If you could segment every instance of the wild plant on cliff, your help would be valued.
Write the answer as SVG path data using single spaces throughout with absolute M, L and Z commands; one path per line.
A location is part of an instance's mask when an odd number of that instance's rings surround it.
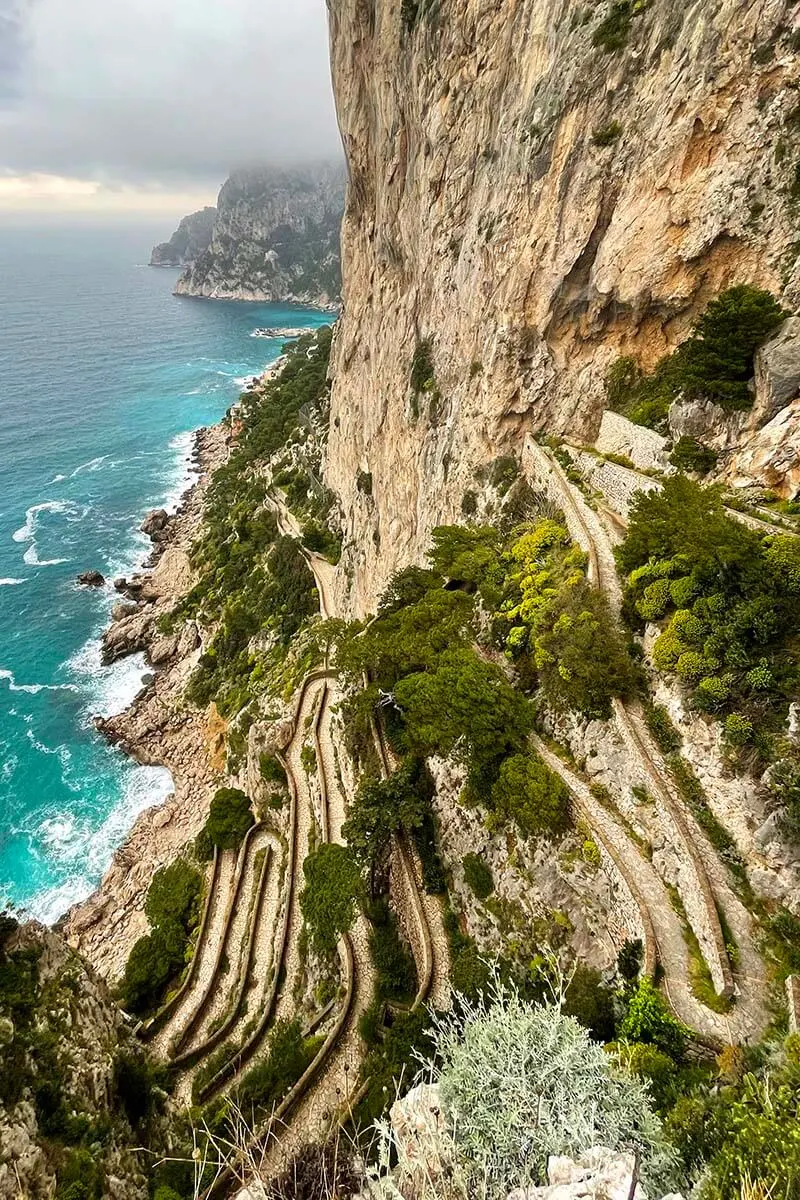
M 515 987 L 494 976 L 487 993 L 475 1002 L 464 999 L 453 1011 L 433 1014 L 431 1030 L 434 1051 L 425 1062 L 426 1073 L 438 1084 L 448 1129 L 452 1135 L 456 1161 L 465 1178 L 468 1193 L 503 1198 L 515 1187 L 546 1182 L 547 1159 L 550 1154 L 577 1156 L 599 1144 L 620 1151 L 639 1151 L 643 1178 L 654 1189 L 667 1189 L 677 1175 L 677 1155 L 665 1138 L 646 1086 L 620 1069 L 575 1019 L 561 1012 L 563 987 L 555 987 L 551 1001 L 534 1005 L 523 1001 Z

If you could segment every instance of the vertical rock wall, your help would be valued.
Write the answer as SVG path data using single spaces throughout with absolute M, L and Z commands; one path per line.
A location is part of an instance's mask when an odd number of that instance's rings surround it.
M 564 0 L 427 0 L 409 25 L 400 0 L 329 0 L 334 86 L 350 176 L 343 234 L 344 312 L 336 343 L 328 481 L 341 497 L 346 520 L 345 599 L 352 612 L 367 610 L 395 568 L 423 555 L 431 527 L 456 516 L 476 466 L 516 449 L 525 430 L 542 427 L 586 437 L 596 434 L 603 405 L 602 378 L 610 360 L 632 352 L 647 366 L 682 339 L 697 313 L 722 288 L 743 280 L 770 288 L 794 308 L 799 298 L 794 195 L 800 150 L 797 7 L 783 0 L 699 0 L 683 7 L 657 0 L 625 21 L 616 52 L 599 45 L 610 6 L 580 9 Z M 409 385 L 414 348 L 430 337 L 434 380 L 417 396 Z

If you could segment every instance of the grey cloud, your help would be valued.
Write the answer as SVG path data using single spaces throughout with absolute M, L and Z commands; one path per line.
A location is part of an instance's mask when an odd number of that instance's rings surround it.
M 107 0 L 41 0 L 23 11 L 16 0 L 0 0 L 0 171 L 15 174 L 38 172 L 98 179 L 112 186 L 134 183 L 162 186 L 220 182 L 232 167 L 253 162 L 290 162 L 337 155 L 339 143 L 330 90 L 325 0 L 125 0 L 125 4 L 109 4 Z

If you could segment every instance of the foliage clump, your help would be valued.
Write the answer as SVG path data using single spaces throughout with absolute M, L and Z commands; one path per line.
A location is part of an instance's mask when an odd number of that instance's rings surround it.
M 602 596 L 586 581 L 584 553 L 574 547 L 564 526 L 546 518 L 504 532 L 489 526 L 445 526 L 433 531 L 428 568 L 408 567 L 393 578 L 375 617 L 364 629 L 345 630 L 337 649 L 337 667 L 355 682 L 367 672 L 373 681 L 354 711 L 363 716 L 382 694 L 381 717 L 396 752 L 414 759 L 452 755 L 467 767 L 466 800 L 485 804 L 496 820 L 512 818 L 526 834 L 561 831 L 567 821 L 566 792 L 559 780 L 532 754 L 529 743 L 534 711 L 526 692 L 532 692 L 552 709 L 607 717 L 613 696 L 631 693 L 638 679 L 621 631 Z M 515 667 L 516 678 L 475 645 L 480 640 L 503 652 Z M 370 837 L 385 827 L 380 817 L 369 826 Z
M 787 707 L 800 686 L 797 637 L 800 626 L 800 547 L 796 540 L 779 534 L 764 536 L 727 516 L 717 489 L 705 489 L 680 474 L 665 481 L 662 491 L 639 495 L 634 501 L 627 536 L 617 551 L 619 568 L 625 574 L 629 607 L 647 621 L 667 621 L 652 650 L 657 670 L 676 673 L 693 693 L 695 706 L 721 718 L 729 745 L 734 749 L 758 743 L 761 754 L 770 757 L 769 738 L 777 735 Z
M 688 338 L 670 354 L 660 359 L 651 375 L 643 374 L 633 359 L 625 358 L 614 364 L 607 375 L 607 398 L 610 408 L 622 412 L 634 422 L 655 428 L 663 427 L 671 403 L 678 398 L 710 400 L 729 411 L 749 408 L 752 403 L 751 379 L 755 352 L 788 315 L 769 292 L 744 284 L 728 289 L 711 302 L 694 326 Z
M 203 707 L 213 700 L 224 717 L 239 712 L 265 685 L 270 665 L 280 661 L 299 628 L 317 612 L 318 603 L 312 575 L 297 541 L 279 534 L 276 516 L 267 500 L 267 484 L 258 466 L 276 453 L 299 428 L 302 410 L 321 410 L 327 403 L 331 330 L 326 327 L 300 338 L 288 351 L 282 372 L 261 388 L 244 393 L 236 413 L 236 438 L 228 461 L 214 473 L 207 495 L 202 535 L 192 549 L 192 562 L 200 580 L 176 609 L 175 617 L 200 617 L 216 631 L 189 683 L 188 697 Z M 321 520 L 326 503 L 308 500 L 314 481 L 297 466 L 284 468 L 287 500 L 298 505 L 305 516 L 309 540 L 319 552 L 336 558 L 339 544 Z
M 237 1101 L 243 1112 L 257 1117 L 270 1114 L 302 1074 L 316 1053 L 319 1045 L 315 1039 L 304 1039 L 299 1019 L 289 1021 L 278 1021 L 271 1034 L 267 1056 L 247 1072 L 237 1090 Z
M 200 873 L 184 859 L 179 859 L 157 871 L 152 880 L 145 903 L 145 911 L 152 930 L 135 943 L 129 956 L 120 986 L 120 998 L 124 1008 L 132 1013 L 143 1014 L 156 1007 L 163 998 L 167 986 L 185 965 L 189 948 L 191 931 L 198 921 L 202 883 Z
M 562 1013 L 558 1004 L 524 1002 L 516 988 L 494 978 L 487 994 L 476 1001 L 464 1000 L 453 1013 L 434 1013 L 431 1031 L 433 1050 L 428 1069 L 439 1084 L 445 1119 L 453 1138 L 456 1159 L 468 1191 L 474 1186 L 488 1197 L 504 1197 L 514 1188 L 545 1183 L 549 1155 L 579 1156 L 594 1144 L 628 1152 L 634 1146 L 641 1155 L 643 1182 L 666 1191 L 677 1175 L 677 1157 L 667 1142 L 645 1086 L 621 1070 L 575 1019 Z
M 358 865 L 350 848 L 336 843 L 323 843 L 307 856 L 303 865 L 305 885 L 300 897 L 300 904 L 313 946 L 320 954 L 329 955 L 335 950 L 338 939 L 351 928 L 362 892 L 361 876 Z
M 614 144 L 619 138 L 623 132 L 623 128 L 620 122 L 616 120 L 612 120 L 604 125 L 594 128 L 592 132 L 592 140 L 593 144 L 599 147 L 604 148 Z
M 462 863 L 465 881 L 479 900 L 484 900 L 494 891 L 494 879 L 491 869 L 484 859 L 475 853 L 469 852 L 464 857 Z
M 680 472 L 695 472 L 701 475 L 705 475 L 714 468 L 717 460 L 717 453 L 712 449 L 704 445 L 696 438 L 684 435 L 680 437 L 670 455 L 670 463 Z
M 255 823 L 249 798 L 241 789 L 230 787 L 222 787 L 217 790 L 211 802 L 208 818 L 200 835 L 202 848 L 216 847 L 222 850 L 235 849 L 241 844 L 248 830 Z
M 592 44 L 601 48 L 607 53 L 614 53 L 624 49 L 629 40 L 634 14 L 640 6 L 636 4 L 635 0 L 613 0 L 608 12 L 592 34 Z

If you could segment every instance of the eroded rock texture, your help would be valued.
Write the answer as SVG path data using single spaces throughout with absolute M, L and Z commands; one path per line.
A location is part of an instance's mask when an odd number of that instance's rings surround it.
M 225 299 L 298 302 L 324 306 L 338 302 L 341 286 L 339 235 L 344 197 L 344 172 L 340 164 L 281 171 L 270 168 L 240 170 L 233 172 L 220 191 L 212 235 L 207 249 L 184 271 L 175 288 L 176 294 Z
M 578 9 L 566 0 L 442 0 L 401 5 L 401 0 L 329 0 L 334 84 L 350 175 L 343 235 L 344 313 L 336 344 L 328 480 L 343 500 L 348 545 L 342 575 L 352 611 L 368 609 L 395 568 L 423 554 L 432 526 L 455 517 L 477 466 L 515 449 L 526 429 L 543 428 L 589 439 L 599 429 L 605 370 L 619 354 L 634 354 L 646 368 L 679 342 L 710 298 L 729 285 L 744 281 L 769 288 L 794 310 L 800 299 L 792 193 L 800 147 L 797 92 L 796 6 L 782 0 L 702 0 L 684 7 L 658 0 L 613 28 L 601 27 L 610 7 Z M 410 384 L 415 346 L 430 338 L 430 371 L 418 355 L 418 394 Z

